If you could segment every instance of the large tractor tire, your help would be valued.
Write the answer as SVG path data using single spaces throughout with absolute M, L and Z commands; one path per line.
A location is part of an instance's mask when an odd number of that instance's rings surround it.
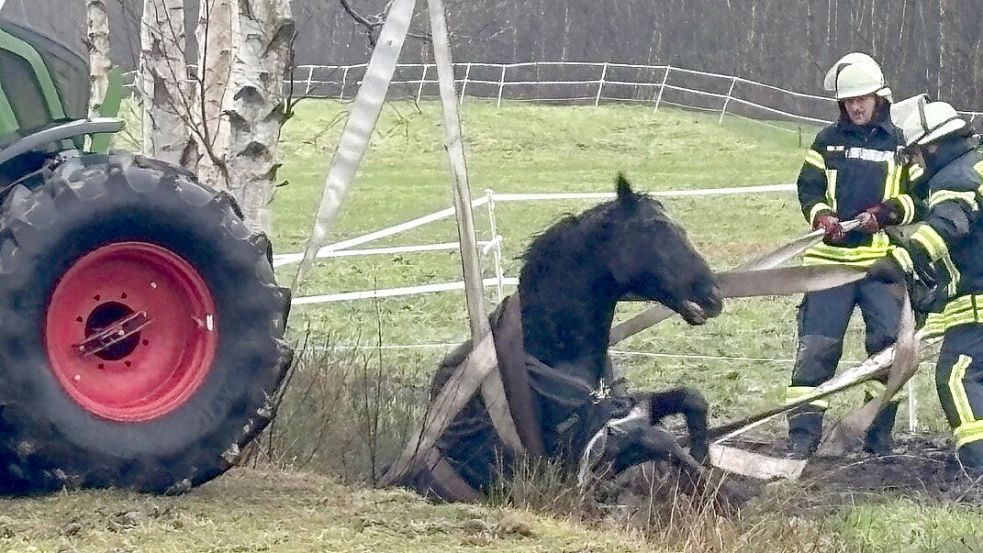
M 232 199 L 198 184 L 190 173 L 158 161 L 125 154 L 79 156 L 56 165 L 35 188 L 22 187 L 8 195 L 0 223 L 0 481 L 26 492 L 75 487 L 115 487 L 162 493 L 180 492 L 214 478 L 232 466 L 242 450 L 270 421 L 277 393 L 293 354 L 283 339 L 290 295 L 275 284 L 269 242 L 263 234 L 250 233 Z

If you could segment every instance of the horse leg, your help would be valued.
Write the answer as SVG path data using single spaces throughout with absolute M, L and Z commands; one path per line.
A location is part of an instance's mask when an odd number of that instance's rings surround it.
M 690 449 L 690 456 L 701 462 L 705 460 L 708 452 L 707 421 L 708 404 L 700 392 L 691 388 L 681 387 L 662 392 L 651 392 L 648 398 L 650 411 L 650 424 L 655 425 L 667 416 L 675 414 L 682 414 L 685 419 L 689 435 Z
M 681 448 L 672 435 L 657 427 L 642 423 L 622 432 L 613 432 L 605 449 L 604 460 L 610 462 L 612 471 L 617 474 L 635 465 L 650 461 L 668 462 L 695 476 L 703 474 L 706 470 L 699 462 Z
M 725 481 L 714 478 L 711 472 L 682 448 L 671 434 L 657 427 L 642 424 L 631 428 L 628 432 L 612 433 L 606 446 L 603 459 L 610 463 L 611 470 L 616 475 L 636 465 L 650 461 L 667 461 L 682 473 L 679 482 L 685 492 L 694 496 L 712 497 L 715 504 L 728 510 L 739 506 L 748 499 L 741 491 L 732 487 Z

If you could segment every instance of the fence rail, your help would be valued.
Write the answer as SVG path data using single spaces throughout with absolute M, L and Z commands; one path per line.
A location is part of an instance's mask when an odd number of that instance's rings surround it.
M 461 62 L 455 64 L 455 76 L 461 103 L 468 97 L 492 99 L 500 106 L 503 100 L 585 104 L 620 103 L 651 104 L 655 110 L 662 104 L 719 113 L 721 120 L 728 114 L 762 120 L 783 120 L 816 124 L 828 124 L 830 114 L 835 113 L 834 98 L 790 90 L 740 77 L 664 65 L 647 65 L 604 62 L 543 62 L 509 63 Z M 306 97 L 325 97 L 343 100 L 354 98 L 367 64 L 350 65 L 304 65 L 296 67 L 293 76 L 296 93 Z M 398 64 L 390 89 L 390 98 L 419 100 L 437 96 L 437 81 L 434 63 Z M 983 116 L 981 111 L 960 111 L 973 122 Z
M 648 65 L 605 62 L 572 62 L 543 61 L 508 63 L 460 62 L 453 65 L 460 103 L 469 97 L 493 100 L 499 106 L 505 101 L 582 104 L 623 103 L 650 105 L 656 110 L 664 105 L 719 114 L 721 122 L 727 114 L 773 125 L 775 121 L 821 125 L 830 123 L 830 115 L 835 113 L 834 98 L 790 90 L 740 77 L 664 65 Z M 344 101 L 354 99 L 368 64 L 348 65 L 299 65 L 293 71 L 294 95 L 302 97 L 331 98 Z M 421 99 L 438 97 L 436 65 L 427 63 L 398 64 L 390 86 L 389 99 Z M 972 122 L 983 121 L 983 111 L 959 111 Z M 136 71 L 127 74 L 131 88 L 135 81 Z

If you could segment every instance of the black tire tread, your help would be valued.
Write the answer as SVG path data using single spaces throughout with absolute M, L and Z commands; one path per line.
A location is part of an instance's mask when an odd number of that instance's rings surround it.
M 264 234 L 249 232 L 232 197 L 198 184 L 187 170 L 137 155 L 118 153 L 75 157 L 52 168 L 43 185 L 28 194 L 19 206 L 8 206 L 0 217 L 0 370 L 5 373 L 0 386 L 0 477 L 17 491 L 41 491 L 67 487 L 115 487 L 162 493 L 179 493 L 214 478 L 232 466 L 241 450 L 270 423 L 270 398 L 274 397 L 292 360 L 293 351 L 283 339 L 290 300 L 276 284 L 271 263 L 272 247 Z M 204 431 L 186 444 L 158 455 L 141 453 L 121 458 L 115 443 L 105 448 L 83 444 L 55 421 L 39 414 L 37 383 L 32 375 L 10 369 L 34 355 L 20 344 L 30 343 L 25 330 L 38 321 L 37 307 L 24 292 L 34 285 L 34 268 L 49 254 L 48 233 L 69 233 L 72 219 L 86 220 L 86 210 L 118 210 L 124 218 L 126 205 L 137 205 L 142 210 L 161 208 L 161 213 L 185 210 L 210 230 L 208 246 L 227 255 L 226 264 L 245 282 L 241 289 L 253 291 L 237 303 L 237 313 L 269 323 L 247 326 L 250 335 L 233 337 L 242 347 L 219 346 L 232 353 L 230 359 L 263 358 L 265 367 L 243 367 L 239 376 L 215 375 L 231 382 L 242 381 L 224 402 L 228 407 L 245 408 L 240 412 L 226 413 L 213 432 Z M 97 422 L 124 437 L 133 430 L 101 421 Z M 160 202 L 152 207 L 140 202 Z

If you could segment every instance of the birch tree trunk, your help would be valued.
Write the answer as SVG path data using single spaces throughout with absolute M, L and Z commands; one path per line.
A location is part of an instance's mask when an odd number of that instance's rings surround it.
M 198 150 L 202 156 L 198 164 L 198 176 L 201 182 L 218 189 L 229 190 L 226 168 L 226 160 L 229 143 L 229 125 L 227 117 L 223 113 L 231 99 L 227 94 L 230 81 L 233 51 L 233 16 L 236 0 L 200 0 L 198 21 L 196 31 L 196 41 L 198 45 L 198 67 L 196 79 L 198 87 L 194 118 L 197 129 Z
M 197 162 L 187 118 L 191 112 L 191 101 L 188 94 L 187 69 L 184 56 L 186 44 L 183 0 L 145 0 L 141 30 L 140 90 L 143 103 L 143 150 L 146 155 L 186 167 Z
M 295 30 L 289 0 L 238 0 L 238 10 L 233 19 L 234 53 L 232 67 L 232 87 L 229 93 L 231 100 L 226 111 L 230 125 L 230 140 L 227 164 L 231 192 L 242 208 L 248 225 L 255 230 L 268 231 L 271 225 L 270 206 L 279 165 L 276 154 L 281 127 L 287 115 L 287 89 L 285 81 L 291 62 L 291 48 Z
M 108 75 L 111 69 L 110 50 L 109 18 L 104 0 L 86 0 L 87 30 L 87 46 L 90 70 L 89 85 L 89 116 L 97 116 L 108 87 Z

